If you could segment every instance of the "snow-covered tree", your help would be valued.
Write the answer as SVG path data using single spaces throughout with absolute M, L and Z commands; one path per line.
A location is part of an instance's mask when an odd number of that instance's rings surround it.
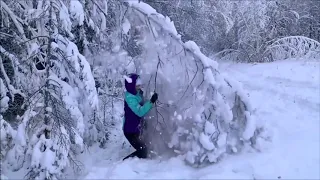
M 181 32 L 182 40 L 192 40 L 196 42 L 206 54 L 214 54 L 216 58 L 224 60 L 230 60 L 250 62 L 257 61 L 272 61 L 263 53 L 271 43 L 281 38 L 293 36 L 303 36 L 315 40 L 319 42 L 319 23 L 318 19 L 320 18 L 319 3 L 313 0 L 301 1 L 293 1 L 289 0 L 277 1 L 267 1 L 263 0 L 253 1 L 233 1 L 229 0 L 223 1 L 182 1 L 178 0 L 170 1 L 158 1 L 144 0 L 161 13 L 170 17 L 175 23 L 178 31 Z
M 27 100 L 22 103 L 26 111 L 15 118 L 19 123 L 17 134 L 13 139 L 14 145 L 7 154 L 6 163 L 14 170 L 18 170 L 25 165 L 30 170 L 26 178 L 33 179 L 37 177 L 41 179 L 50 178 L 63 178 L 63 172 L 70 164 L 74 158 L 74 154 L 83 151 L 86 138 L 91 132 L 89 127 L 97 124 L 90 124 L 89 119 L 98 109 L 98 97 L 90 65 L 72 41 L 76 36 L 71 33 L 71 21 L 68 8 L 78 8 L 77 12 L 84 8 L 80 4 L 73 1 L 65 5 L 63 1 L 49 0 L 45 1 L 18 1 L 14 4 L 1 0 L 1 13 L 4 18 L 6 30 L 3 34 L 6 39 L 4 48 L 1 46 L 1 55 L 12 61 L 12 69 L 14 69 L 17 86 L 25 91 Z M 0 91 L 14 94 L 16 90 L 11 85 L 5 70 L 2 74 L 6 81 L 6 89 Z M 23 48 L 16 51 L 9 49 L 16 43 Z M 81 14 L 72 14 L 73 20 L 77 19 L 81 24 Z M 7 106 L 8 98 L 1 93 L 2 103 Z M 13 54 L 22 55 L 20 60 Z
M 131 25 L 129 33 L 137 30 L 133 27 L 139 27 L 140 38 L 138 41 L 144 51 L 134 60 L 136 72 L 140 74 L 144 83 L 146 98 L 150 98 L 149 94 L 155 92 L 159 93 L 159 101 L 151 115 L 146 117 L 147 125 L 147 132 L 151 146 L 155 152 L 160 153 L 170 149 L 185 157 L 186 161 L 193 165 L 201 165 L 216 162 L 226 153 L 233 153 L 240 152 L 246 144 L 254 147 L 260 131 L 263 129 L 256 126 L 252 107 L 248 101 L 247 96 L 240 84 L 219 71 L 217 62 L 205 56 L 193 41 L 183 42 L 173 23 L 169 18 L 157 13 L 153 8 L 146 4 L 141 2 L 128 1 L 128 9 L 126 17 Z
M 122 102 L 124 75 L 133 72 L 140 74 L 144 83 L 144 94 L 147 100 L 154 91 L 159 93 L 159 100 L 147 119 L 146 134 L 155 153 L 162 153 L 168 151 L 181 155 L 189 163 L 196 166 L 217 162 L 226 154 L 239 152 L 248 146 L 258 148 L 263 128 L 255 124 L 254 112 L 241 85 L 220 71 L 217 62 L 203 54 L 216 53 L 216 58 L 246 61 L 267 61 L 296 56 L 317 56 L 319 49 L 318 4 L 311 1 L 292 6 L 289 1 L 203 1 L 146 1 L 156 9 L 152 9 L 148 4 L 132 0 L 126 2 L 115 0 L 1 0 L 0 5 L 0 91 L 1 151 L 1 161 L 3 165 L 15 171 L 25 167 L 30 171 L 25 178 L 53 178 L 63 179 L 65 169 L 76 162 L 76 155 L 84 150 L 86 145 L 91 146 L 98 142 L 99 146 L 107 149 L 108 127 L 113 128 L 122 117 L 122 110 L 117 109 L 116 103 Z

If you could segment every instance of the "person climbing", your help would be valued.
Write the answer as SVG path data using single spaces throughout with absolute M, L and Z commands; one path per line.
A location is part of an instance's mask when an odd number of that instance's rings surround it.
M 126 138 L 129 142 L 136 150 L 136 151 L 132 153 L 123 159 L 124 160 L 130 157 L 147 158 L 148 154 L 147 148 L 146 144 L 140 136 L 142 129 L 141 123 L 142 119 L 152 108 L 154 104 L 158 98 L 158 94 L 154 93 L 149 101 L 143 102 L 143 92 L 141 89 L 142 84 L 138 74 L 130 74 L 129 78 L 125 78 L 125 87 L 126 89 L 124 101 L 124 118 L 123 131 Z

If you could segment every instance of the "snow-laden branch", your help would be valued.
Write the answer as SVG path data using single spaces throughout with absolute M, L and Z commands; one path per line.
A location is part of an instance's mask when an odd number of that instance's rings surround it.
M 167 17 L 165 17 L 162 15 L 158 13 L 150 6 L 144 3 L 136 1 L 128 1 L 130 7 L 136 10 L 145 16 L 146 16 L 154 23 L 165 30 L 171 37 L 183 46 L 185 50 L 189 51 L 191 54 L 202 62 L 205 68 L 205 70 L 204 74 L 210 84 L 215 85 L 215 80 L 212 78 L 214 77 L 213 72 L 211 68 L 212 68 L 216 71 L 218 71 L 218 64 L 214 61 L 205 56 L 200 50 L 200 49 L 196 44 L 195 42 L 191 41 L 189 41 L 185 43 L 181 40 L 181 36 L 182 35 L 178 34 L 173 22 Z
M 201 61 L 204 67 L 203 75 L 204 75 L 206 81 L 210 84 L 215 88 L 218 88 L 214 77 L 220 73 L 218 69 L 218 63 L 209 58 L 202 53 L 196 43 L 192 41 L 189 41 L 185 43 L 181 40 L 181 36 L 182 35 L 178 34 L 173 22 L 167 17 L 165 17 L 162 15 L 156 12 L 152 7 L 147 4 L 141 2 L 135 1 L 128 1 L 130 7 L 136 10 L 145 16 L 154 23 L 156 24 L 164 30 L 175 40 L 183 46 L 184 50 L 188 51 L 189 52 L 197 59 Z M 225 79 L 225 81 L 229 81 L 227 80 Z
M 170 18 L 164 16 L 158 13 L 150 6 L 144 3 L 130 0 L 126 5 L 130 10 L 128 19 L 132 21 L 131 25 L 143 26 L 144 30 L 138 30 L 142 38 L 137 40 L 143 45 L 144 43 L 146 59 L 151 59 L 140 63 L 144 63 L 148 75 L 152 74 L 149 65 L 156 66 L 155 75 L 160 75 L 159 80 L 154 82 L 154 86 L 157 87 L 156 91 L 160 93 L 159 107 L 161 109 L 156 109 L 156 118 L 159 113 L 164 120 L 167 127 L 159 127 L 159 121 L 155 122 L 155 128 L 160 132 L 160 139 L 164 139 L 164 134 L 169 134 L 171 140 L 166 142 L 168 146 L 183 155 L 188 162 L 195 165 L 201 164 L 205 161 L 213 162 L 217 162 L 222 155 L 230 149 L 234 153 L 242 149 L 242 145 L 252 140 L 251 145 L 255 144 L 253 137 L 257 135 L 256 132 L 257 128 L 252 113 L 251 106 L 240 83 L 219 72 L 217 62 L 209 58 L 202 53 L 196 43 L 192 41 L 183 42 L 174 25 Z M 166 54 L 177 54 L 176 50 L 182 49 L 184 53 L 174 58 L 168 58 Z M 141 24 L 133 19 L 133 15 L 137 16 Z M 164 65 L 159 68 L 159 60 Z M 167 100 L 168 104 L 162 103 L 163 100 Z M 158 143 L 153 144 L 159 147 Z M 202 70 L 202 74 L 197 72 Z M 184 97 L 180 98 L 181 93 Z
M 10 80 L 5 70 L 1 56 L 0 57 L 0 71 L 2 72 L 0 72 L 3 76 L 6 83 L 5 82 L 6 87 L 9 91 L 10 95 L 12 99 L 13 102 L 14 100 L 14 93 L 15 89 L 14 88 L 11 84 Z
M 313 39 L 307 37 L 301 36 L 288 36 L 290 37 L 285 37 L 278 40 L 272 43 L 272 44 L 267 47 L 264 53 L 265 57 L 268 57 L 268 55 L 271 55 L 271 61 L 274 60 L 284 59 L 294 57 L 299 57 L 307 55 L 311 55 L 314 54 L 320 56 L 320 43 L 317 41 Z
M 2 7 L 8 14 L 15 25 L 17 29 L 21 36 L 22 36 L 23 40 L 24 40 L 28 39 L 25 37 L 24 31 L 22 26 L 18 21 L 19 18 L 13 13 L 4 1 L 0 1 L 0 7 Z
M 6 86 L 3 82 L 2 78 L 0 78 L 0 108 L 1 106 L 0 113 L 1 113 L 5 112 L 8 108 L 9 97 L 7 95 L 7 91 L 8 91 Z

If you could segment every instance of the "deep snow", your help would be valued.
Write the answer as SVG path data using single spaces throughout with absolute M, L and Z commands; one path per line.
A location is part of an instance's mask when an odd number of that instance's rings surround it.
M 132 159 L 122 162 L 122 158 L 133 151 L 125 140 L 121 131 L 121 123 L 116 127 L 114 127 L 110 138 L 111 140 L 109 147 L 102 151 L 94 147 L 90 149 L 90 153 L 83 154 L 81 158 L 86 170 L 77 178 L 82 179 L 193 179 L 211 179 L 215 178 L 228 179 L 319 179 L 320 177 L 319 171 L 320 167 L 319 148 L 320 140 L 319 135 L 320 103 L 320 61 L 292 60 L 286 60 L 271 63 L 257 64 L 249 64 L 221 63 L 219 64 L 221 71 L 227 73 L 244 84 L 244 88 L 250 93 L 250 99 L 253 105 L 256 109 L 257 119 L 259 123 L 266 123 L 270 134 L 272 137 L 272 142 L 264 145 L 262 152 L 247 151 L 235 156 L 235 155 L 224 158 L 222 162 L 202 169 L 195 169 L 188 166 L 178 157 L 172 158 L 163 157 L 155 160 L 144 160 Z
M 250 93 L 250 99 L 253 107 L 256 108 L 257 123 L 265 123 L 272 138 L 271 143 L 265 143 L 261 152 L 247 150 L 239 155 L 234 155 L 226 157 L 220 163 L 199 169 L 195 169 L 188 166 L 178 157 L 173 158 L 163 157 L 153 160 L 146 160 L 130 159 L 123 162 L 121 159 L 133 151 L 125 139 L 121 131 L 122 124 L 121 119 L 112 130 L 109 143 L 108 148 L 103 150 L 97 147 L 93 147 L 88 150 L 79 157 L 83 170 L 77 175 L 77 179 L 281 179 L 320 179 L 320 160 L 319 156 L 320 148 L 320 135 L 319 131 L 320 127 L 320 60 L 316 61 L 296 60 L 287 60 L 270 63 L 258 64 L 245 64 L 220 62 L 219 64 L 221 71 L 238 80 L 244 84 L 244 89 Z M 7 172 L 6 175 L 11 179 L 21 179 L 26 172 L 24 169 L 17 172 Z M 69 171 L 68 179 L 75 179 L 73 172 Z M 123 109 L 119 106 L 118 112 Z

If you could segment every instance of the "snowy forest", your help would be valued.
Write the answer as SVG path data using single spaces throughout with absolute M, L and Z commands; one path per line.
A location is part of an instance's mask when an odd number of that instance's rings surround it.
M 253 152 L 262 152 L 265 143 L 272 141 L 270 129 L 256 113 L 257 109 L 251 101 L 250 94 L 234 74 L 226 72 L 220 68 L 220 63 L 227 62 L 252 64 L 259 63 L 268 63 L 295 58 L 315 59 L 319 64 L 320 60 L 320 0 L 224 0 L 218 1 L 198 0 L 32 0 L 0 0 L 0 80 L 1 162 L 0 171 L 1 179 L 62 179 L 80 177 L 87 171 L 83 156 L 93 148 L 97 151 L 119 153 L 111 150 L 116 142 L 129 153 L 129 146 L 122 134 L 124 83 L 128 74 L 135 73 L 140 75 L 143 83 L 144 97 L 148 100 L 154 92 L 158 93 L 159 98 L 150 112 L 143 118 L 147 119 L 144 134 L 148 139 L 149 146 L 157 156 L 180 157 L 187 167 L 196 169 L 222 163 L 227 156 L 235 156 L 249 149 Z M 96 179 L 109 178 L 96 175 Z M 124 157 L 120 156 L 116 161 L 120 161 Z

